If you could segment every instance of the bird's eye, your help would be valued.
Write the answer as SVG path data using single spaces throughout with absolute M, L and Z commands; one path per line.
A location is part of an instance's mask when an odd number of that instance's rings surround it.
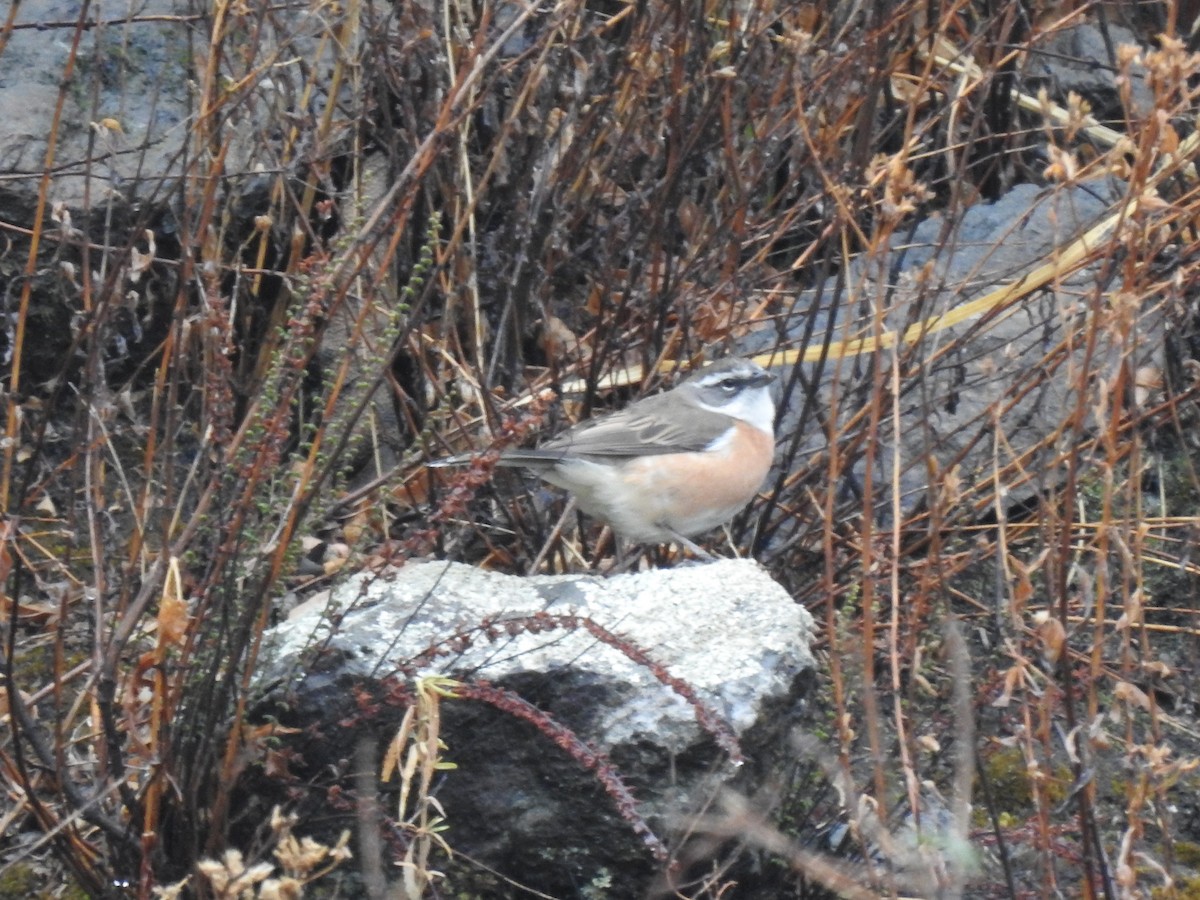
M 738 388 L 738 384 L 735 380 L 727 379 L 720 382 L 720 387 L 722 391 L 728 394 L 734 393 Z

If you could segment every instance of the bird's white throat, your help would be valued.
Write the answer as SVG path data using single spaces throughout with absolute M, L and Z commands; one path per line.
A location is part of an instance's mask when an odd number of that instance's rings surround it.
M 745 389 L 726 403 L 719 406 L 713 406 L 699 401 L 698 405 L 708 410 L 742 420 L 767 434 L 774 435 L 775 405 L 768 386 Z

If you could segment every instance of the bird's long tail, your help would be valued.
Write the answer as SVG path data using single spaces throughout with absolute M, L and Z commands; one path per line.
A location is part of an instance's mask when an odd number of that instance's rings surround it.
M 561 451 L 530 449 L 515 449 L 503 452 L 496 462 L 497 466 L 514 467 L 525 467 L 537 470 L 546 468 L 560 462 L 565 454 Z M 428 468 L 442 468 L 469 464 L 481 457 L 481 453 L 463 453 L 426 462 Z

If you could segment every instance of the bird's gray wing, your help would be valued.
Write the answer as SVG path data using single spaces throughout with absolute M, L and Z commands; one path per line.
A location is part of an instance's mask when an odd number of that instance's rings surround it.
M 667 394 L 659 394 L 637 401 L 622 409 L 587 420 L 548 440 L 535 449 L 514 449 L 505 451 L 498 462 L 505 466 L 529 466 L 536 469 L 546 468 L 567 457 L 602 458 L 615 459 L 699 451 L 704 449 L 731 424 L 731 417 L 695 406 L 679 406 L 679 400 Z M 474 457 L 468 453 L 429 462 L 429 467 L 441 467 L 466 463 Z
M 537 454 L 540 458 L 571 456 L 621 458 L 702 450 L 727 428 L 731 421 L 728 416 L 693 406 L 678 407 L 679 399 L 662 394 L 640 400 L 621 410 L 588 420 L 551 439 L 538 448 Z

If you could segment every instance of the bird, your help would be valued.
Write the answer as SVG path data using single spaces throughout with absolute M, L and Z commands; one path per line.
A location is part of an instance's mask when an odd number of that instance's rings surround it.
M 571 492 L 583 512 L 610 525 L 616 534 L 635 543 L 677 543 L 703 559 L 710 556 L 690 539 L 729 522 L 758 492 L 772 465 L 775 446 L 774 422 L 776 410 L 770 387 L 776 377 L 751 359 L 729 357 L 702 368 L 673 389 L 635 401 L 624 408 L 583 421 L 533 449 L 510 449 L 501 453 L 497 465 L 529 469 L 546 482 Z M 470 463 L 471 453 L 430 461 L 431 468 Z

